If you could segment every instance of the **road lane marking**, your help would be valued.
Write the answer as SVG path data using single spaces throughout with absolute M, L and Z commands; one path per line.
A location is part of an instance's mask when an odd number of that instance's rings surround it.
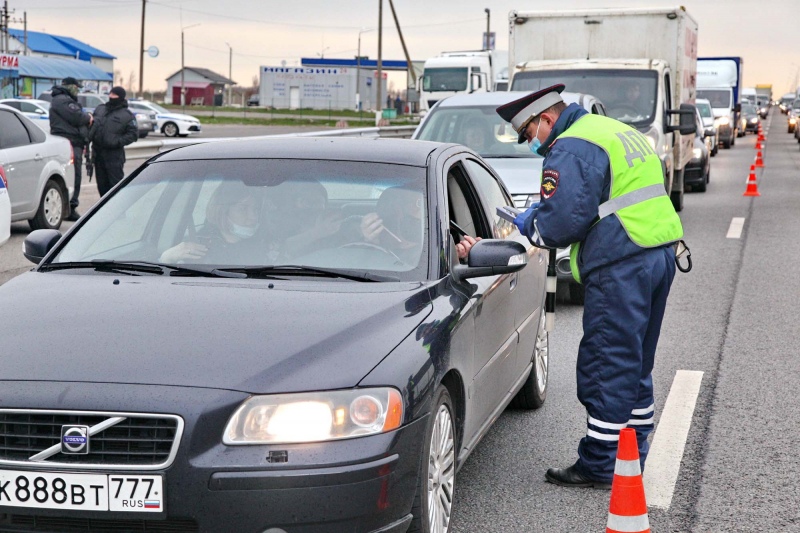
M 743 230 L 745 219 L 744 217 L 734 217 L 732 220 L 727 233 L 726 238 L 731 239 L 739 239 Z
M 647 459 L 643 479 L 648 506 L 665 510 L 669 509 L 679 473 L 682 458 L 703 376 L 703 371 L 678 370 L 674 379 L 665 406 L 658 423 Z

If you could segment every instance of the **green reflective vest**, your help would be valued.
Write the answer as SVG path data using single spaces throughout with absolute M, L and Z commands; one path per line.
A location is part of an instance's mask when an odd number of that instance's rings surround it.
M 681 240 L 683 233 L 681 222 L 665 189 L 661 162 L 644 135 L 637 130 L 621 122 L 604 116 L 590 114 L 582 117 L 556 138 L 579 138 L 596 145 L 607 153 L 610 163 L 611 183 L 609 200 L 599 205 L 597 222 L 607 216 L 616 216 L 630 239 L 639 246 L 645 248 L 656 247 Z M 576 243 L 571 246 L 570 261 L 571 271 L 576 281 L 581 282 L 577 262 L 581 243 Z

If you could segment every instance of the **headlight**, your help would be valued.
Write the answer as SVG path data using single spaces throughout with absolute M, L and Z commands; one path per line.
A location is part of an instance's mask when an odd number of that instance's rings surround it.
M 140 121 L 147 120 L 148 120 L 148 116 L 146 114 L 140 113 L 136 113 L 135 118 Z
M 695 148 L 697 147 L 693 148 L 693 160 L 698 160 L 701 158 L 702 154 L 702 150 L 699 148 Z
M 730 118 L 726 116 L 723 116 L 718 118 L 715 122 L 719 125 L 729 125 L 730 123 Z
M 758 119 L 757 118 L 753 118 L 749 121 L 754 124 L 757 123 Z
M 400 394 L 395 388 L 375 388 L 309 393 L 253 396 L 244 402 L 236 411 L 228 423 L 223 436 L 223 442 L 228 445 L 322 442 L 384 433 L 399 428 L 403 418 L 403 402 Z
M 795 117 L 793 117 L 789 119 L 789 123 L 792 124 L 796 124 L 796 120 L 797 121 Z

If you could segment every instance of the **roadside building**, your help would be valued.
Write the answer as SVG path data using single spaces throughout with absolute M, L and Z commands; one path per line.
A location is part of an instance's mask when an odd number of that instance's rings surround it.
M 194 67 L 184 67 L 183 72 L 183 82 L 185 86 L 185 105 L 221 106 L 223 102 L 223 95 L 227 86 L 234 86 L 236 82 L 226 77 L 204 68 Z M 180 70 L 167 78 L 167 88 L 165 103 L 181 104 L 181 92 L 182 74 Z
M 15 85 L 18 78 L 19 60 L 19 56 L 8 54 L 0 54 L 0 98 L 11 98 L 15 96 Z
M 113 77 L 115 56 L 94 47 L 75 38 L 33 31 L 24 32 L 23 30 L 9 28 L 8 32 L 9 38 L 9 51 L 27 56 L 68 59 L 73 59 L 89 63 Z
M 282 109 L 304 109 L 340 110 L 356 108 L 356 92 L 360 95 L 363 110 L 375 108 L 376 74 L 373 70 L 347 67 L 284 67 L 262 66 L 260 74 L 260 106 Z M 382 83 L 382 103 L 386 98 L 386 83 Z M 387 77 L 384 71 L 384 82 Z M 359 90 L 355 91 L 358 83 Z
M 54 57 L 43 57 L 3 54 L 0 58 L 0 94 L 4 98 L 22 97 L 27 98 L 37 98 L 45 91 L 49 90 L 67 77 L 73 77 L 82 82 L 85 91 L 107 93 L 112 86 L 113 76 L 88 62 L 73 59 Z

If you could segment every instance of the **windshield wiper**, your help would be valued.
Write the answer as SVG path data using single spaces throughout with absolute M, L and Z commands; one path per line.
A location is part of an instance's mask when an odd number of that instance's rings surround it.
M 348 269 L 334 269 L 311 267 L 299 265 L 271 265 L 267 266 L 260 266 L 227 268 L 222 270 L 233 272 L 243 273 L 249 276 L 257 277 L 262 275 L 275 274 L 307 276 L 317 276 L 335 278 L 340 278 L 360 282 L 382 282 L 399 281 L 399 278 L 392 276 L 386 276 L 374 274 L 358 270 Z
M 214 268 L 190 267 L 143 261 L 121 261 L 102 259 L 97 259 L 89 261 L 42 264 L 41 271 L 86 268 L 93 268 L 99 271 L 117 272 L 121 273 L 138 272 L 162 275 L 168 273 L 172 275 L 190 275 L 212 277 L 237 278 L 246 278 L 246 274 L 235 272 L 230 272 Z

